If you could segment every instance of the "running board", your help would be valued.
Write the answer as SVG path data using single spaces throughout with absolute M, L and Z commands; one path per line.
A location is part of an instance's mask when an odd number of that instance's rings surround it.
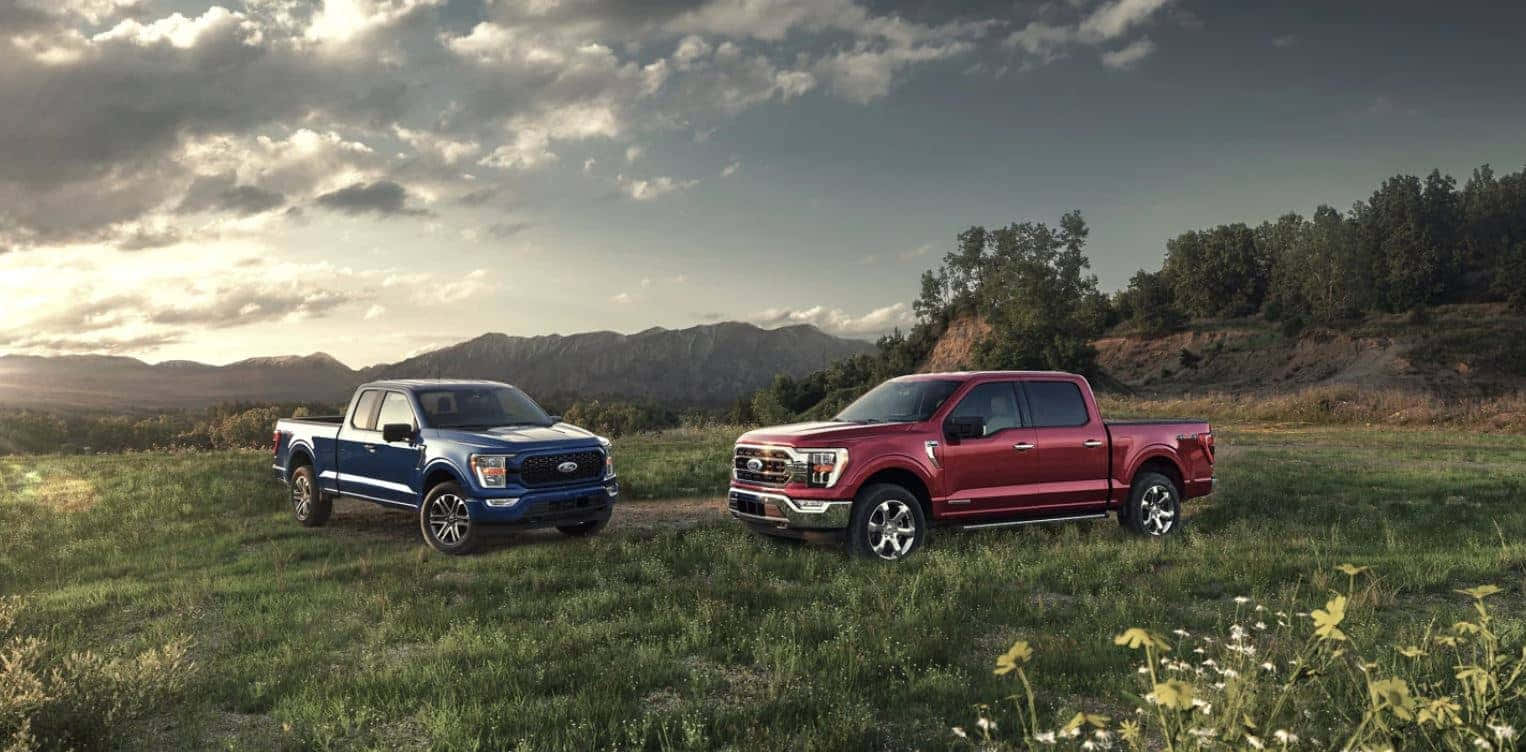
M 972 530 L 1019 526 L 1033 524 L 1101 519 L 1107 517 L 1106 511 L 1093 514 L 1039 518 L 970 524 L 958 526 L 962 530 Z

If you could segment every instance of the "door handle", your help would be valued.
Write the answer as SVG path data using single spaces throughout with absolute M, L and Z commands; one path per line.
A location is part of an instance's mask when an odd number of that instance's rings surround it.
M 1100 446 L 1104 443 L 1100 440 L 1092 439 L 1083 442 L 1083 446 L 1090 448 L 1095 448 Z
M 1033 443 L 1024 442 L 1012 445 L 1014 449 L 1019 452 L 1027 452 L 1035 447 Z

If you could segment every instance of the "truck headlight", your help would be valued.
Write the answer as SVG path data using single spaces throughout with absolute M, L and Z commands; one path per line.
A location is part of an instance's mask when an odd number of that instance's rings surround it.
M 612 450 L 612 442 L 608 439 L 603 437 L 599 437 L 599 442 L 603 450 L 605 458 L 605 463 L 603 480 L 608 480 L 614 478 L 616 474 Z
M 822 488 L 832 487 L 840 477 L 848 459 L 847 449 L 810 449 L 802 452 L 805 456 L 807 468 L 807 485 Z
M 514 455 L 485 455 L 473 454 L 470 458 L 471 468 L 480 486 L 484 488 L 502 488 L 506 486 L 508 460 Z

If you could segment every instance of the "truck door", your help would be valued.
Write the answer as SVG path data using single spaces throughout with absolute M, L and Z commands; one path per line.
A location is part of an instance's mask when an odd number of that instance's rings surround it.
M 378 496 L 402 504 L 417 506 L 420 495 L 414 485 L 418 474 L 421 446 L 409 440 L 388 443 L 383 440 L 382 429 L 388 424 L 409 424 L 416 432 L 418 425 L 409 396 L 402 392 L 388 390 L 383 398 L 375 423 L 376 441 L 372 454 L 375 464 L 371 478 Z
M 979 384 L 968 391 L 946 418 L 979 417 L 985 421 L 984 435 L 977 438 L 947 439 L 942 447 L 944 488 L 948 495 L 945 512 L 949 517 L 972 516 L 1008 511 L 1022 506 L 1038 470 L 1038 456 L 1034 450 L 1034 430 L 1025 426 L 1014 381 L 998 381 Z
M 377 494 L 375 486 L 368 482 L 376 470 L 375 445 L 381 442 L 381 432 L 376 423 L 376 416 L 384 394 L 381 390 L 369 389 L 361 393 L 356 399 L 337 436 L 336 443 L 338 486 L 341 493 L 377 500 L 384 499 Z
M 1032 503 L 1035 507 L 1057 511 L 1073 508 L 1104 507 L 1108 502 L 1108 434 L 1100 416 L 1090 410 L 1078 384 L 1071 381 L 1047 380 L 1027 380 L 1020 383 L 1035 433 L 1038 461 Z

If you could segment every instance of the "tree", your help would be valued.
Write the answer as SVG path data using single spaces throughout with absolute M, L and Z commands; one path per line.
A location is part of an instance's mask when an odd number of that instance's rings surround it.
M 1254 232 L 1244 224 L 1222 225 L 1207 231 L 1190 231 L 1168 241 L 1166 261 L 1161 271 L 1171 286 L 1176 302 L 1187 315 L 1196 317 L 1243 316 L 1259 310 L 1265 297 L 1268 279 L 1268 263 L 1258 249 Z
M 1130 279 L 1128 287 L 1115 295 L 1115 305 L 1119 316 L 1125 321 L 1132 322 L 1142 333 L 1156 335 L 1167 333 L 1180 328 L 1185 322 L 1185 318 L 1176 307 L 1170 286 L 1160 273 L 1152 273 L 1141 269 Z

